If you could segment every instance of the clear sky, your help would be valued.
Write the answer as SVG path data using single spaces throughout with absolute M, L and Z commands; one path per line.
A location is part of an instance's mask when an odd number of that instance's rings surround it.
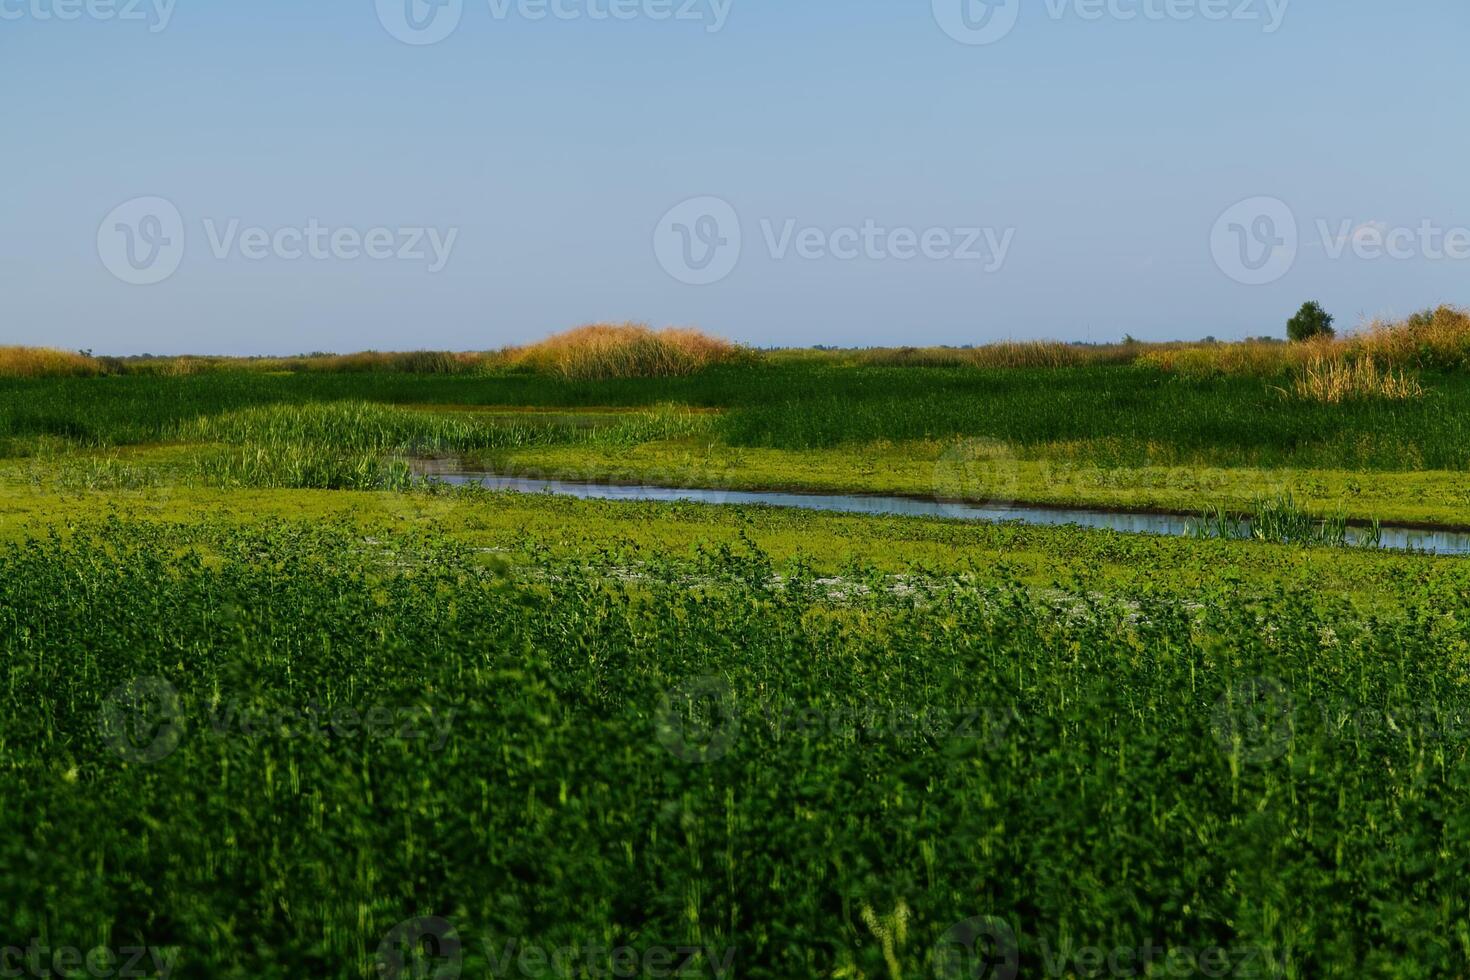
M 1097 340 L 1276 334 L 1303 300 L 1317 298 L 1344 322 L 1470 298 L 1470 147 L 1464 67 L 1470 4 L 1458 0 L 506 0 L 0 0 L 0 341 L 112 352 L 287 353 L 317 350 L 497 347 L 596 319 L 692 325 L 758 345 L 965 344 L 1010 337 Z

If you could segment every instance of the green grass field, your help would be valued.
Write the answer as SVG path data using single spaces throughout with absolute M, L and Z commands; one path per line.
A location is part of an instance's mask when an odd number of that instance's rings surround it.
M 1470 378 L 1457 374 L 1425 376 L 1430 395 L 1419 401 L 1331 405 L 1285 398 L 1268 383 L 1252 376 L 1196 380 L 1133 366 L 1048 369 L 899 368 L 862 366 L 833 359 L 775 359 L 755 365 L 722 366 L 688 377 L 577 382 L 544 375 L 510 372 L 489 376 L 385 374 L 206 374 L 175 378 L 127 376 L 92 379 L 0 380 L 0 435 L 13 441 L 47 435 L 83 445 L 123 445 L 177 439 L 182 425 L 200 417 L 259 406 L 317 404 L 361 400 L 412 407 L 648 408 L 669 403 L 721 412 L 711 434 L 730 447 L 805 450 L 979 436 L 1004 441 L 1024 457 L 1065 458 L 1100 466 L 1203 465 L 1376 470 L 1463 470 L 1470 462 Z
M 1272 378 L 1236 377 L 1196 380 L 1135 366 L 995 370 L 873 367 L 831 357 L 776 357 L 755 365 L 722 366 L 688 377 L 577 382 L 515 370 L 475 376 L 341 373 L 223 373 L 176 377 L 0 379 L 0 446 L 10 458 L 40 459 L 41 472 L 94 470 L 92 483 L 164 459 L 188 461 L 169 475 L 224 486 L 347 488 L 402 485 L 407 477 L 394 459 L 413 455 L 450 455 L 468 464 L 601 481 L 642 481 L 730 487 L 860 491 L 1195 513 L 1210 503 L 1245 510 L 1256 497 L 1290 491 L 1319 512 L 1420 524 L 1470 526 L 1470 379 L 1460 374 L 1426 375 L 1427 397 L 1411 402 L 1362 401 L 1337 406 L 1284 398 Z M 936 466 L 959 451 L 964 463 L 958 476 L 936 476 Z
M 1320 514 L 1470 526 L 1470 380 L 1426 372 L 1424 400 L 1323 405 L 1286 399 L 1261 378 L 1190 379 L 1133 365 L 1030 369 L 872 366 L 844 358 L 785 355 L 674 378 L 574 382 L 543 374 L 259 373 L 0 380 L 0 739 L 8 789 L 0 829 L 0 935 L 37 937 L 56 975 L 89 976 L 82 962 L 56 964 L 56 950 L 136 949 L 149 974 L 184 977 L 459 976 L 977 977 L 1011 957 L 1023 976 L 1454 976 L 1470 972 L 1470 563 L 1447 557 L 1093 531 L 679 504 L 595 502 L 420 486 L 416 457 L 586 480 L 861 491 L 1198 512 L 1289 489 Z M 421 933 L 437 940 L 438 959 L 404 960 Z

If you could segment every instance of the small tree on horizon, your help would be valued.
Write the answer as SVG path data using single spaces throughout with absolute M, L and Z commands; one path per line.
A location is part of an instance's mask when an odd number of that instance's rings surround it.
M 1289 339 L 1293 342 L 1302 342 L 1320 336 L 1332 337 L 1336 335 L 1333 326 L 1335 318 L 1330 314 L 1316 301 L 1309 301 L 1288 321 L 1287 330 Z

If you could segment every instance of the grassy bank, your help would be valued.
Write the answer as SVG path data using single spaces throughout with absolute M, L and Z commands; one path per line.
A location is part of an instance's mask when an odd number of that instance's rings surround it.
M 207 526 L 244 530 L 264 522 L 346 523 L 367 539 L 387 534 L 442 535 L 493 563 L 596 562 L 628 567 L 664 556 L 690 558 L 702 548 L 733 549 L 754 545 L 780 565 L 803 560 L 826 576 L 844 576 L 864 567 L 895 575 L 964 576 L 989 586 L 1011 581 L 1040 592 L 1107 595 L 1145 591 L 1185 598 L 1200 589 L 1222 589 L 1242 581 L 1294 591 L 1318 590 L 1351 597 L 1364 609 L 1394 609 L 1426 592 L 1454 596 L 1470 591 L 1470 561 L 1383 552 L 1337 551 L 1230 541 L 1203 541 L 1066 528 L 834 514 L 773 509 L 587 500 L 464 489 L 434 492 L 353 492 L 306 490 L 224 490 L 180 485 L 98 490 L 41 487 L 7 478 L 0 482 L 0 541 L 14 542 L 112 518 L 178 525 L 182 533 Z
M 805 451 L 736 448 L 684 440 L 613 448 L 546 446 L 466 456 L 461 462 L 505 475 L 563 479 L 600 484 L 648 484 L 661 486 L 899 495 L 921 499 L 1065 506 L 1192 515 L 1209 505 L 1244 513 L 1258 498 L 1290 494 L 1314 512 L 1341 513 L 1352 520 L 1460 528 L 1470 527 L 1470 479 L 1456 471 L 1381 472 L 1377 471 L 1208 466 L 1099 466 L 1066 458 L 1023 459 L 1003 445 L 989 442 L 905 443 Z

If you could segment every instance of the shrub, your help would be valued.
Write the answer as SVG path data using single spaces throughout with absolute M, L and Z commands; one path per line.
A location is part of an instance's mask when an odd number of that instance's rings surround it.
M 1303 305 L 1296 315 L 1288 321 L 1287 330 L 1289 339 L 1294 342 L 1301 342 L 1320 337 L 1330 338 L 1336 335 L 1333 327 L 1334 319 L 1318 302 L 1310 301 Z
M 593 324 L 555 335 L 536 344 L 505 352 L 510 364 L 578 380 L 678 376 L 692 374 L 718 363 L 727 362 L 750 356 L 748 351 L 729 342 L 692 329 L 669 328 L 657 332 L 642 324 Z
M 1463 368 L 1470 364 L 1470 312 L 1443 304 L 1436 309 L 1418 313 L 1401 322 L 1376 320 L 1360 333 L 1349 339 L 1350 348 L 1359 356 L 1370 357 L 1385 365 L 1413 366 L 1428 369 L 1450 370 Z

